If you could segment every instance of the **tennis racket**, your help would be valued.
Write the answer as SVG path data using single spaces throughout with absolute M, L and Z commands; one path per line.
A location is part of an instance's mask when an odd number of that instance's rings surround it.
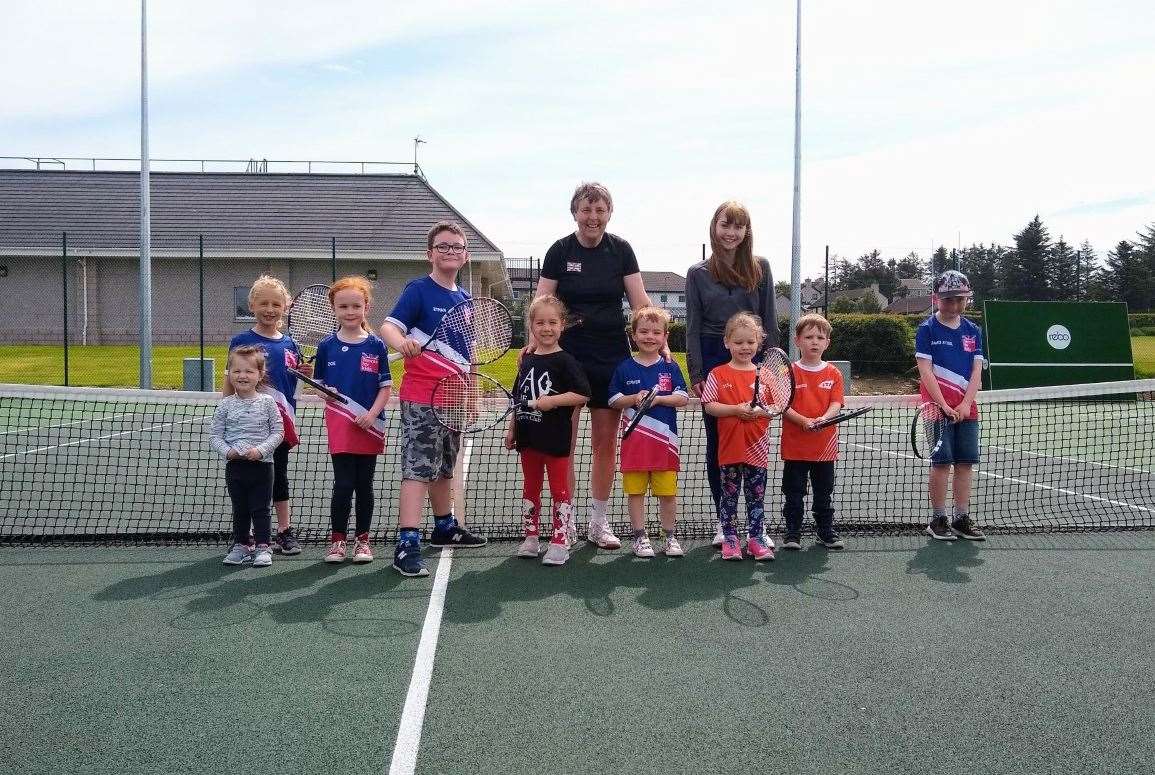
M 623 430 L 621 438 L 623 441 L 628 438 L 652 406 L 659 393 L 659 386 L 655 385 L 645 396 L 639 404 L 633 408 L 633 414 Z
M 762 408 L 772 417 L 780 415 L 785 412 L 792 402 L 795 388 L 794 375 L 787 354 L 779 348 L 773 347 L 765 349 L 760 363 L 756 364 L 756 374 L 753 389 L 752 408 Z
M 495 299 L 487 297 L 476 297 L 455 305 L 447 311 L 431 336 L 421 347 L 421 352 L 432 350 L 460 365 L 483 365 L 498 360 L 507 352 L 512 342 L 513 328 L 512 318 L 503 304 Z M 401 353 L 395 352 L 389 355 L 389 360 L 393 362 L 403 357 Z
M 355 419 L 359 415 L 366 413 L 368 409 L 344 395 L 293 368 L 286 369 L 300 380 L 321 394 L 328 400 L 340 406 L 340 411 L 351 419 Z M 385 422 L 378 416 L 368 432 L 383 439 L 385 435 Z
M 913 451 L 916 457 L 923 460 L 931 460 L 940 448 L 951 421 L 939 405 L 932 402 L 927 402 L 920 405 L 916 411 L 911 427 L 911 442 Z
M 445 376 L 438 380 L 432 392 L 432 403 L 435 417 L 440 424 L 452 432 L 470 434 L 483 432 L 498 426 L 515 411 L 528 409 L 530 402 L 517 400 L 497 381 L 485 375 L 473 372 Z
M 833 416 L 816 422 L 812 427 L 813 430 L 818 430 L 841 423 L 845 421 L 862 415 L 870 411 L 872 407 L 863 407 L 853 410 L 843 409 Z
M 295 296 L 289 309 L 287 327 L 288 334 L 295 340 L 308 363 L 315 359 L 317 347 L 321 340 L 335 332 L 339 326 L 328 297 L 328 285 L 314 284 L 304 288 Z

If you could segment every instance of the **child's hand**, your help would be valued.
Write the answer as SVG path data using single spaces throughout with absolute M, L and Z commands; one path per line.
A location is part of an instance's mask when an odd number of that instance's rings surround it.
M 552 398 L 548 395 L 539 397 L 531 401 L 530 405 L 532 409 L 543 412 L 550 411 L 554 406 L 553 402 L 549 399 Z
M 814 418 L 803 416 L 802 419 L 803 423 L 802 424 L 806 431 L 815 431 L 815 425 L 819 420 L 821 418 Z
M 963 419 L 963 415 L 958 408 L 948 406 L 944 406 L 943 409 L 944 413 L 952 423 L 956 423 Z
M 639 406 L 643 402 L 649 393 L 649 390 L 642 390 L 632 396 L 633 402 L 633 406 Z
M 421 345 L 411 338 L 405 338 L 402 342 L 398 350 L 405 358 L 411 358 L 417 356 L 421 351 Z
M 308 377 L 312 377 L 314 372 L 314 368 L 313 364 L 306 361 L 297 364 L 296 370 Z
M 367 412 L 357 416 L 354 421 L 357 426 L 366 430 L 373 426 L 375 418 Z
M 744 402 L 736 406 L 737 412 L 737 416 L 743 421 L 750 421 L 757 418 L 757 412 L 752 406 L 751 402 Z
M 246 452 L 244 457 L 248 460 L 253 461 L 260 461 L 263 457 L 262 453 L 256 448 L 251 448 Z
M 955 409 L 959 417 L 953 421 L 959 422 L 970 417 L 972 406 L 972 402 L 965 399 Z
M 230 448 L 226 454 L 226 459 L 231 460 L 236 460 L 241 458 L 241 454 L 234 448 Z

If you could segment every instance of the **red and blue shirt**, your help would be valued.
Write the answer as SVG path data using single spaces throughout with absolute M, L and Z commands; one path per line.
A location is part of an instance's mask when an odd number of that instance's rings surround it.
M 471 298 L 469 293 L 458 287 L 448 289 L 440 285 L 429 275 L 412 281 L 407 284 L 386 320 L 396 326 L 407 336 L 423 346 L 431 339 L 444 316 L 452 307 Z M 438 341 L 415 357 L 406 360 L 399 396 L 401 400 L 425 404 L 431 404 L 433 390 L 438 380 L 451 374 L 469 371 L 471 356 L 468 343 L 461 336 L 456 340 L 451 337 L 448 342 Z
M 266 337 L 251 329 L 236 335 L 230 340 L 229 351 L 242 346 L 259 346 L 266 352 L 267 385 L 262 386 L 261 391 L 271 395 L 276 402 L 281 415 L 284 428 L 284 442 L 291 447 L 296 446 L 299 442 L 296 426 L 296 392 L 298 380 L 288 369 L 297 367 L 302 358 L 298 345 L 289 335 L 283 334 L 277 339 Z
M 326 401 L 325 418 L 330 453 L 379 454 L 383 451 L 384 436 L 374 429 L 364 430 L 354 423 L 355 418 L 366 411 L 376 400 L 381 388 L 391 385 L 387 346 L 378 336 L 369 333 L 360 343 L 345 342 L 335 333 L 322 340 L 318 345 L 314 371 L 315 378 L 348 398 L 350 403 L 344 404 L 334 401 Z
M 680 467 L 679 441 L 677 425 L 677 409 L 667 406 L 652 406 L 628 438 L 621 442 L 620 467 L 621 472 L 643 471 L 648 472 L 678 471 Z M 618 364 L 609 384 L 609 401 L 656 387 L 660 396 L 678 395 L 688 396 L 685 380 L 677 364 L 662 359 L 650 366 L 643 365 L 632 356 Z M 623 412 L 622 423 L 629 423 L 636 409 L 628 408 Z
M 961 403 L 968 388 L 975 360 L 985 361 L 981 329 L 968 319 L 961 318 L 958 328 L 951 328 L 938 321 L 937 314 L 933 314 L 916 329 L 915 342 L 915 357 L 931 361 L 933 373 L 944 398 L 949 406 L 956 407 Z M 920 384 L 920 396 L 925 401 L 932 400 L 924 385 Z M 978 410 L 976 402 L 972 407 L 969 419 L 978 419 Z

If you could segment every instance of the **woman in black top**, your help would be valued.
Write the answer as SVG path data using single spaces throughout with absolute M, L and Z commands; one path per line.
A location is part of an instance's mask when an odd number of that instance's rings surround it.
M 616 366 L 630 354 L 621 305 L 623 294 L 633 310 L 650 305 L 633 249 L 624 239 L 605 231 L 613 211 L 612 198 L 606 188 L 598 183 L 583 183 L 575 189 L 570 208 L 577 226 L 575 232 L 556 241 L 546 253 L 535 295 L 553 294 L 569 308 L 568 328 L 561 338 L 561 346 L 582 365 L 592 392 L 590 402 L 592 462 L 591 467 L 591 507 L 588 538 L 604 549 L 620 549 L 620 542 L 608 526 L 607 507 L 614 479 L 620 411 L 608 408 L 608 384 Z M 574 412 L 569 479 L 571 494 L 574 490 L 572 454 L 581 412 Z M 536 347 L 531 335 L 528 351 Z

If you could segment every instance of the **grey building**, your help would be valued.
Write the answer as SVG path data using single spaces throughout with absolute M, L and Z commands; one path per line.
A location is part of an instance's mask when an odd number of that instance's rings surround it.
M 153 172 L 150 178 L 153 329 L 155 343 L 185 343 L 197 339 L 200 303 L 199 243 L 203 240 L 205 340 L 220 343 L 251 325 L 246 299 L 249 284 L 263 272 L 280 277 L 293 292 L 311 283 L 328 283 L 333 275 L 363 274 L 376 283 L 371 322 L 379 324 L 408 280 L 427 273 L 425 233 L 436 220 L 457 220 L 466 232 L 472 258 L 462 273 L 461 284 L 476 294 L 509 298 L 509 281 L 501 251 L 418 174 L 357 174 L 230 172 Z M 0 285 L 6 301 L 0 308 L 0 342 L 59 342 L 66 297 L 70 341 L 79 344 L 112 344 L 136 341 L 138 328 L 139 270 L 139 173 L 124 171 L 0 170 Z

